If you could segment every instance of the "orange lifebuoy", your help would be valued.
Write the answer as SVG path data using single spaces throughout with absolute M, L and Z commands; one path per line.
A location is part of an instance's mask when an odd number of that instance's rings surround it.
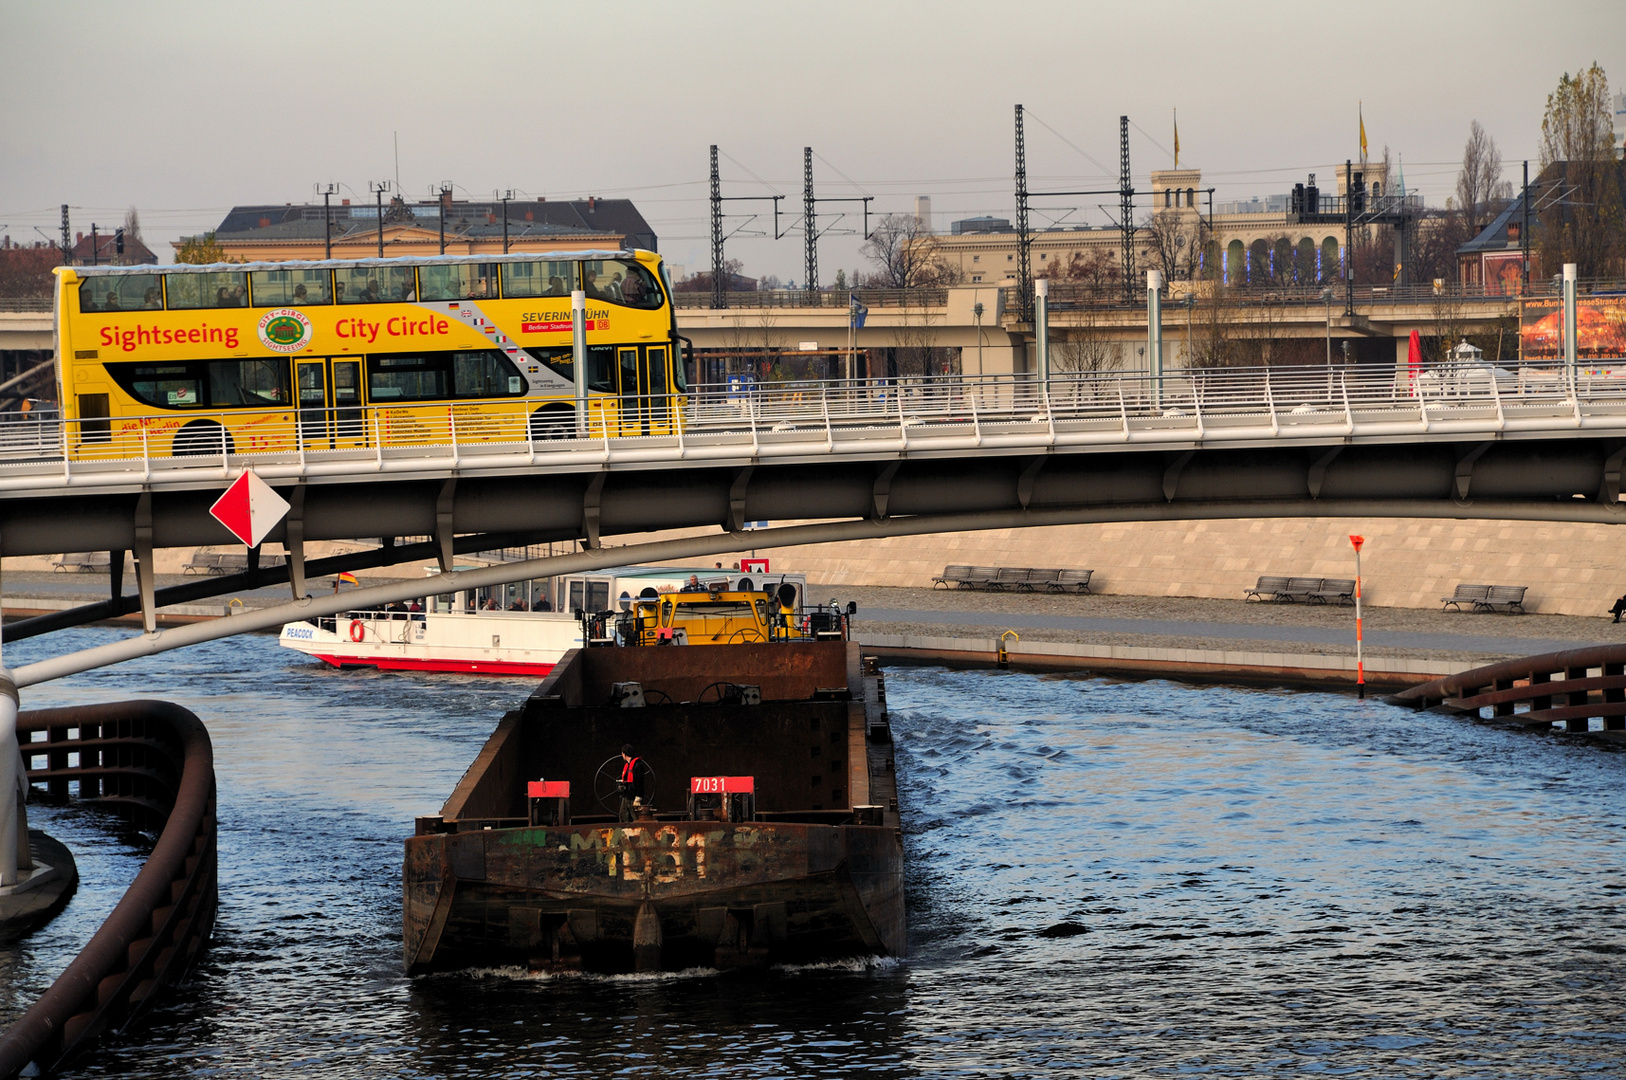
M 359 643 L 363 641 L 365 636 L 365 625 L 358 619 L 351 621 L 350 628 L 350 637 L 353 642 Z

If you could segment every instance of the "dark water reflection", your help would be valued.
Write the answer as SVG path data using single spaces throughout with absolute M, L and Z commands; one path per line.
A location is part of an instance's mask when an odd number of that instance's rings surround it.
M 1626 1073 L 1626 1026 L 1612 1000 L 1622 983 L 1626 755 L 1323 695 L 903 668 L 889 674 L 910 855 L 911 956 L 905 961 L 775 971 L 757 977 L 537 978 L 506 971 L 406 980 L 399 972 L 399 858 L 412 815 L 437 808 L 502 710 L 528 691 L 525 683 L 322 671 L 258 638 L 214 645 L 28 692 L 29 705 L 129 697 L 149 691 L 197 710 L 214 733 L 221 788 L 222 914 L 208 963 L 182 997 L 141 1034 L 81 1068 L 82 1075 L 521 1076 L 1122 1076 L 1320 1072 L 1366 1076 L 1526 1076 Z M 59 923 L 0 961 L 0 1021 L 53 976 L 109 907 L 138 862 L 102 823 L 72 811 L 40 814 L 77 849 L 88 884 Z M 76 643 L 105 640 L 113 631 L 85 630 Z M 38 644 L 7 647 L 15 665 Z

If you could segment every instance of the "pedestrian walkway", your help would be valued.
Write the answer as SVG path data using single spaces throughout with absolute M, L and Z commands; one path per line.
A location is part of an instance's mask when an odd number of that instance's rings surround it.
M 1014 612 L 958 611 L 874 607 L 860 611 L 860 625 L 873 622 L 964 627 L 997 627 L 1016 630 L 1033 629 L 1073 631 L 1082 633 L 1212 639 L 1217 642 L 1264 641 L 1298 644 L 1341 645 L 1353 649 L 1354 626 L 1352 608 L 1346 626 L 1338 627 L 1227 622 L 1031 614 Z M 1367 630 L 1364 640 L 1369 647 L 1459 653 L 1531 654 L 1610 642 L 1528 637 L 1511 634 L 1457 634 L 1432 632 Z

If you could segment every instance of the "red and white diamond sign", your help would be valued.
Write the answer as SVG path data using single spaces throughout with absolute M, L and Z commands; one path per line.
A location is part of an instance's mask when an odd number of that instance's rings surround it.
M 258 546 L 264 538 L 287 514 L 291 506 L 252 471 L 245 471 L 211 507 L 210 514 L 241 541 L 250 547 Z

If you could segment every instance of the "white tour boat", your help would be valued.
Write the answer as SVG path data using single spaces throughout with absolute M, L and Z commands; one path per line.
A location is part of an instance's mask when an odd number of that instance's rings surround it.
M 683 590 L 692 580 L 729 589 L 776 588 L 786 581 L 797 588 L 799 601 L 806 582 L 803 574 L 767 574 L 765 566 L 750 566 L 747 571 L 682 567 L 629 567 L 436 595 L 386 609 L 363 609 L 284 625 L 279 643 L 334 666 L 538 677 L 547 675 L 566 652 L 583 644 L 582 614 L 629 608 L 633 600 Z

